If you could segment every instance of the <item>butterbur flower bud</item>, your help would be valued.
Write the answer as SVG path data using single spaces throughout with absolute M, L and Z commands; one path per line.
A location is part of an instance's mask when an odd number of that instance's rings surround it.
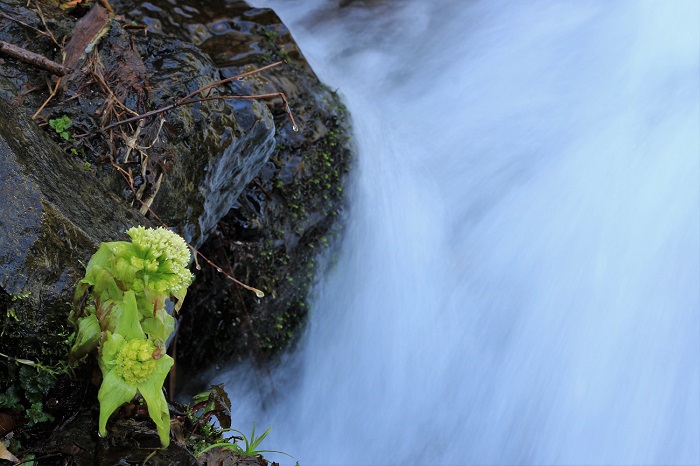
M 137 384 L 144 382 L 148 377 L 152 375 L 156 367 L 156 362 L 152 355 L 156 349 L 155 344 L 147 340 L 134 339 L 129 341 L 121 348 L 116 356 L 114 369 L 126 382 Z
M 129 229 L 127 233 L 132 239 L 132 243 L 143 253 L 145 254 L 144 258 L 155 259 L 163 258 L 158 262 L 163 262 L 168 261 L 180 268 L 187 268 L 190 258 L 190 251 L 186 243 L 182 237 L 165 228 L 161 227 L 153 229 L 140 226 Z
M 189 286 L 194 278 L 188 267 L 191 255 L 190 250 L 183 238 L 169 230 L 162 227 L 153 229 L 140 226 L 129 229 L 127 233 L 132 239 L 135 250 L 135 259 L 131 259 L 133 264 L 138 264 L 144 272 L 137 275 L 136 281 L 143 281 L 137 287 L 141 289 L 149 289 L 161 294 L 170 295 L 177 299 L 176 310 L 179 308 Z
M 106 436 L 106 424 L 111 414 L 123 404 L 132 400 L 137 393 L 141 394 L 147 404 L 149 415 L 156 425 L 162 445 L 166 448 L 169 444 L 170 422 L 168 407 L 162 391 L 163 382 L 173 364 L 173 360 L 170 356 L 161 354 L 158 348 L 152 341 L 141 338 L 126 340 L 122 335 L 108 333 L 102 349 L 100 364 L 103 374 L 103 380 L 98 393 L 98 399 L 100 403 L 99 432 L 102 437 Z

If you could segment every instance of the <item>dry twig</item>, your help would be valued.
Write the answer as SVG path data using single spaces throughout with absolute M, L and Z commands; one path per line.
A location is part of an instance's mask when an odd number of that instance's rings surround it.
M 33 120 L 37 118 L 37 117 L 45 107 L 48 103 L 56 94 L 59 88 L 61 82 L 61 78 L 59 78 L 56 83 L 50 95 L 49 96 L 40 107 L 32 116 Z
M 61 44 L 59 44 L 55 37 L 52 33 L 47 24 L 45 18 L 41 9 L 38 3 L 35 0 L 35 4 L 37 13 L 41 20 L 43 25 L 45 28 L 48 35 L 54 43 L 59 49 L 63 48 Z
M 67 74 L 72 70 L 49 59 L 42 55 L 30 51 L 4 41 L 0 41 L 0 52 L 22 61 L 46 70 L 58 76 L 63 76 Z
M 42 31 L 34 27 L 15 18 L 4 13 L 0 12 L 0 16 L 4 17 L 21 25 L 31 29 L 41 35 L 45 36 L 49 38 L 59 47 L 60 46 L 53 35 L 50 31 L 48 32 Z

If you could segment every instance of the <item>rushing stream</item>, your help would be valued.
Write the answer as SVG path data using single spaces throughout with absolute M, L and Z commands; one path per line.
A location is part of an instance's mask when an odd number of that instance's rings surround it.
M 271 386 L 240 387 L 241 366 L 217 374 L 212 381 L 226 383 L 238 405 L 235 419 L 274 429 L 261 446 L 293 453 L 302 466 L 317 464 L 544 464 L 667 465 L 700 463 L 700 3 L 695 0 L 546 1 L 456 0 L 357 1 L 342 9 L 329 0 L 256 0 L 256 5 L 273 7 L 290 28 L 317 73 L 344 96 L 353 115 L 358 152 L 347 230 L 335 268 L 317 285 L 311 319 L 301 348 L 270 374 Z

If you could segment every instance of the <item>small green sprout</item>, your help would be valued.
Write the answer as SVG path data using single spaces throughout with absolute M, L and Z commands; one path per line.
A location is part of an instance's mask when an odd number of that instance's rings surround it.
M 73 125 L 71 120 L 68 116 L 64 115 L 57 119 L 53 119 L 49 120 L 49 124 L 61 137 L 67 141 L 71 141 L 72 140 L 70 132 L 67 130 Z
M 245 444 L 245 449 L 235 443 L 225 442 L 221 442 L 207 446 L 198 454 L 200 455 L 214 448 L 219 447 L 234 451 L 236 453 L 243 456 L 256 456 L 262 453 L 279 453 L 294 458 L 293 456 L 283 452 L 275 450 L 258 450 L 257 448 L 260 444 L 267 436 L 272 428 L 270 427 L 260 436 L 256 438 L 255 435 L 255 424 L 252 430 L 250 440 L 241 431 L 234 429 L 223 429 L 223 431 L 230 431 L 240 434 Z
M 166 447 L 169 443 L 170 425 L 168 406 L 162 391 L 163 382 L 174 362 L 166 353 L 166 343 L 174 329 L 174 318 L 164 309 L 167 299 L 173 300 L 178 311 L 194 277 L 188 269 L 190 251 L 184 239 L 167 229 L 135 227 L 127 231 L 133 242 L 104 242 L 87 264 L 85 277 L 78 283 L 74 297 L 74 309 L 71 317 L 79 329 L 69 358 L 76 361 L 96 348 L 103 380 L 97 396 L 100 403 L 99 434 L 105 437 L 107 422 L 112 413 L 140 392 L 146 402 L 151 419 L 155 422 L 162 445 Z

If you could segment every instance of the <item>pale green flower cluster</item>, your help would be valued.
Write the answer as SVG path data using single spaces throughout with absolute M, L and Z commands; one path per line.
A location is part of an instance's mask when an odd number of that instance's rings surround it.
M 143 383 L 147 378 L 153 374 L 156 368 L 156 361 L 153 356 L 156 351 L 156 345 L 149 340 L 133 339 L 126 342 L 119 350 L 116 356 L 114 371 L 127 382 L 135 384 Z
M 165 345 L 174 328 L 174 318 L 164 309 L 167 299 L 174 301 L 175 311 L 179 310 L 193 277 L 188 268 L 191 253 L 184 239 L 167 229 L 135 227 L 127 231 L 133 242 L 104 242 L 88 263 L 85 276 L 78 284 L 74 298 L 74 311 L 72 318 L 78 327 L 78 334 L 71 353 L 71 359 L 78 359 L 98 346 L 99 350 L 98 361 L 104 377 L 98 395 L 100 403 L 99 435 L 106 436 L 106 424 L 112 413 L 140 392 L 149 407 L 149 414 L 157 426 L 159 435 L 164 446 L 169 443 L 169 411 L 161 389 L 174 360 L 165 354 Z
M 158 291 L 175 294 L 191 285 L 193 277 L 188 268 L 191 255 L 190 250 L 183 238 L 167 229 L 160 227 L 156 229 L 148 229 L 140 226 L 129 229 L 127 233 L 132 239 L 132 243 L 138 252 L 136 256 L 130 257 L 130 265 L 147 274 L 157 273 L 161 275 L 154 286 Z

